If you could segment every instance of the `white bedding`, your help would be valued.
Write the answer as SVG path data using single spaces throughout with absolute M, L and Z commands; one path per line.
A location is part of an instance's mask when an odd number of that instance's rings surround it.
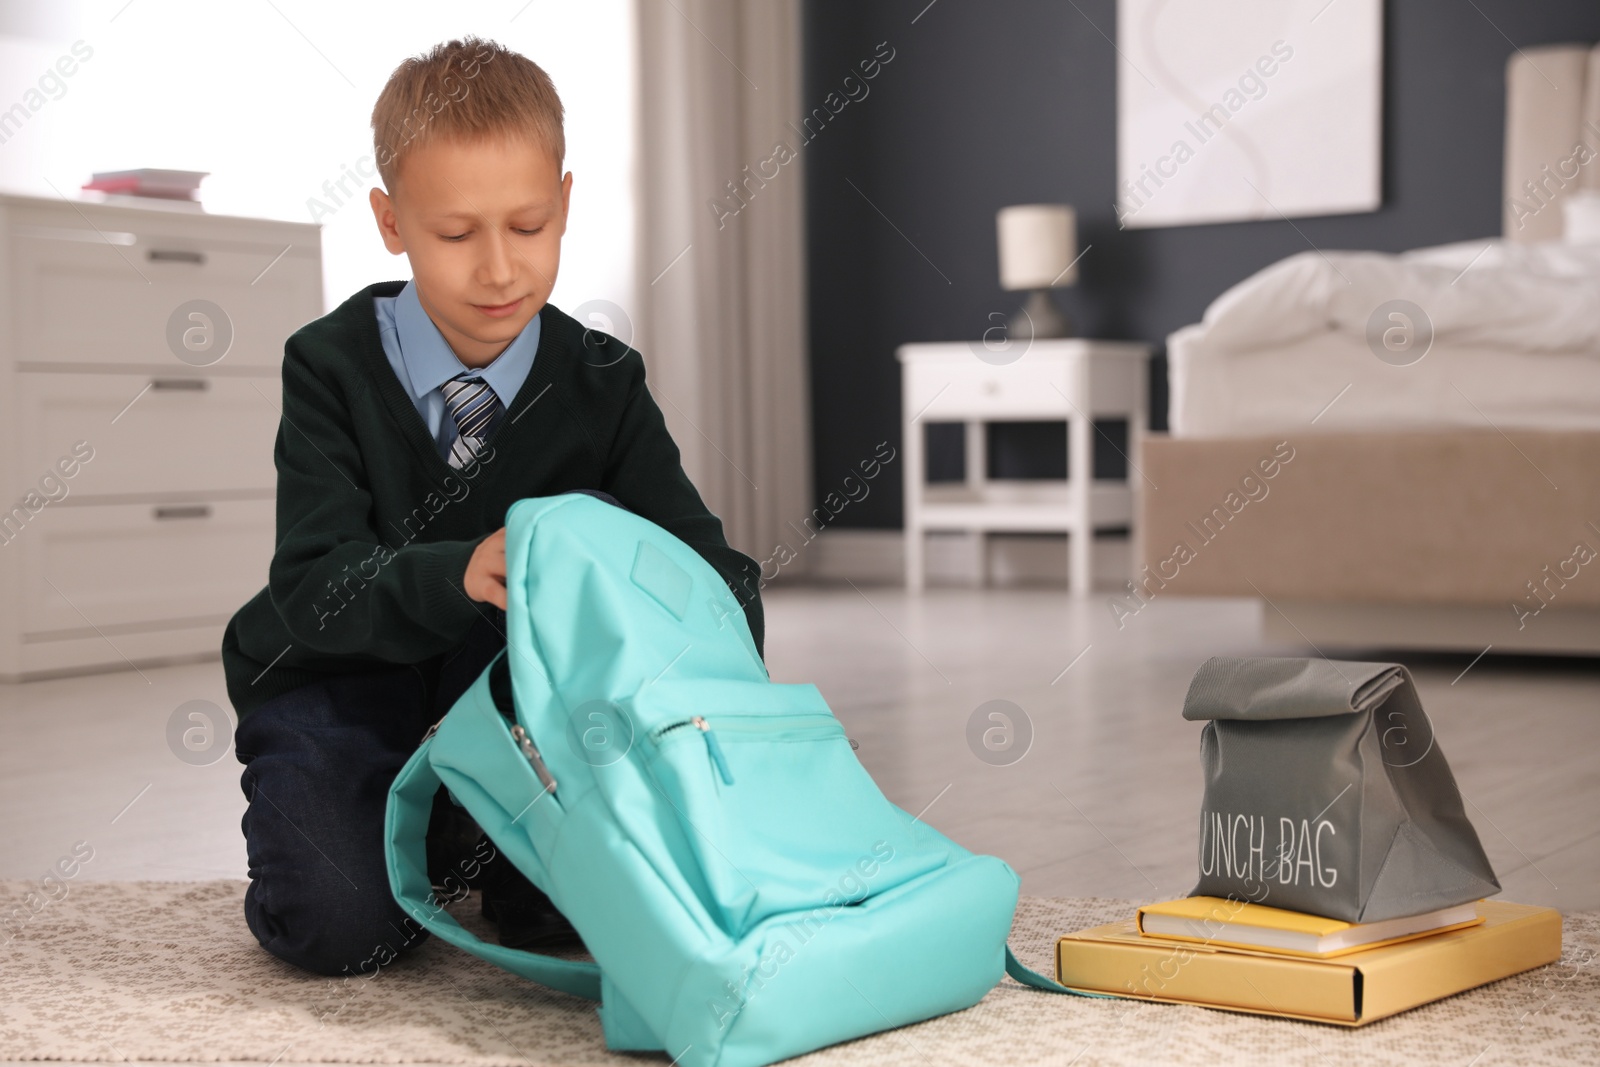
M 1219 295 L 1199 322 L 1169 337 L 1170 429 L 1177 436 L 1211 436 L 1299 429 L 1478 427 L 1550 429 L 1600 429 L 1600 245 L 1508 244 L 1496 239 L 1423 249 L 1398 255 L 1314 251 L 1288 257 Z M 1367 326 L 1374 309 L 1393 299 L 1407 299 L 1423 309 L 1433 326 L 1433 345 L 1419 362 L 1399 367 L 1379 359 L 1368 345 Z

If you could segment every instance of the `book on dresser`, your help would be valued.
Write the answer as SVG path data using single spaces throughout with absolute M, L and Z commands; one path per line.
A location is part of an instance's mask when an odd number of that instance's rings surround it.
M 193 171 L 152 168 L 139 168 L 130 170 L 95 172 L 82 189 L 107 193 L 181 200 L 192 200 L 196 198 L 201 181 L 210 173 Z

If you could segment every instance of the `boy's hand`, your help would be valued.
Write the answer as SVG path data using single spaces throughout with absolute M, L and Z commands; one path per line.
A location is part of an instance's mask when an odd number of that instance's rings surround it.
M 463 580 L 465 592 L 473 601 L 490 602 L 502 610 L 507 609 L 505 543 L 505 529 L 503 527 L 479 543 L 470 559 Z

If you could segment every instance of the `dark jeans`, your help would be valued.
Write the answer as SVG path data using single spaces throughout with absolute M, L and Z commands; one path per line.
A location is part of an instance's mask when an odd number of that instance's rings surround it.
M 267 951 L 301 968 L 324 975 L 371 973 L 429 936 L 394 900 L 388 879 L 383 827 L 390 785 L 429 728 L 443 716 L 505 646 L 505 613 L 480 603 L 480 616 L 459 649 L 434 661 L 329 678 L 279 695 L 245 716 L 236 733 L 235 752 L 245 767 L 240 782 L 249 806 L 240 823 L 246 838 L 250 882 L 243 902 L 247 925 Z M 483 887 L 508 911 L 549 903 L 498 850 L 477 848 L 478 827 L 440 788 L 428 831 L 428 871 L 434 884 L 454 890 Z M 576 490 L 621 507 L 613 497 L 597 490 Z
M 236 756 L 245 766 L 240 783 L 249 805 L 240 823 L 246 838 L 250 881 L 243 903 L 247 925 L 267 951 L 301 968 L 324 975 L 355 974 L 381 966 L 429 936 L 395 902 L 388 881 L 383 834 L 388 791 L 393 780 L 425 734 L 504 647 L 504 614 L 490 605 L 481 605 L 482 613 L 462 646 L 441 660 L 325 679 L 278 696 L 245 716 L 236 733 Z M 429 831 L 429 873 L 439 885 L 457 861 L 471 867 L 471 845 L 463 846 L 462 827 L 477 828 L 440 790 Z

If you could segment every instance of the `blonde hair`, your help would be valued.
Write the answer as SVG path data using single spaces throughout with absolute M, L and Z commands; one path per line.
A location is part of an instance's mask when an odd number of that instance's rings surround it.
M 436 139 L 474 139 L 501 136 L 528 136 L 550 152 L 559 167 L 564 158 L 563 108 L 552 81 L 543 69 L 527 58 L 492 41 L 471 36 L 437 45 L 425 54 L 407 58 L 393 72 L 378 97 L 371 116 L 376 165 L 385 187 L 393 193 L 405 152 Z

